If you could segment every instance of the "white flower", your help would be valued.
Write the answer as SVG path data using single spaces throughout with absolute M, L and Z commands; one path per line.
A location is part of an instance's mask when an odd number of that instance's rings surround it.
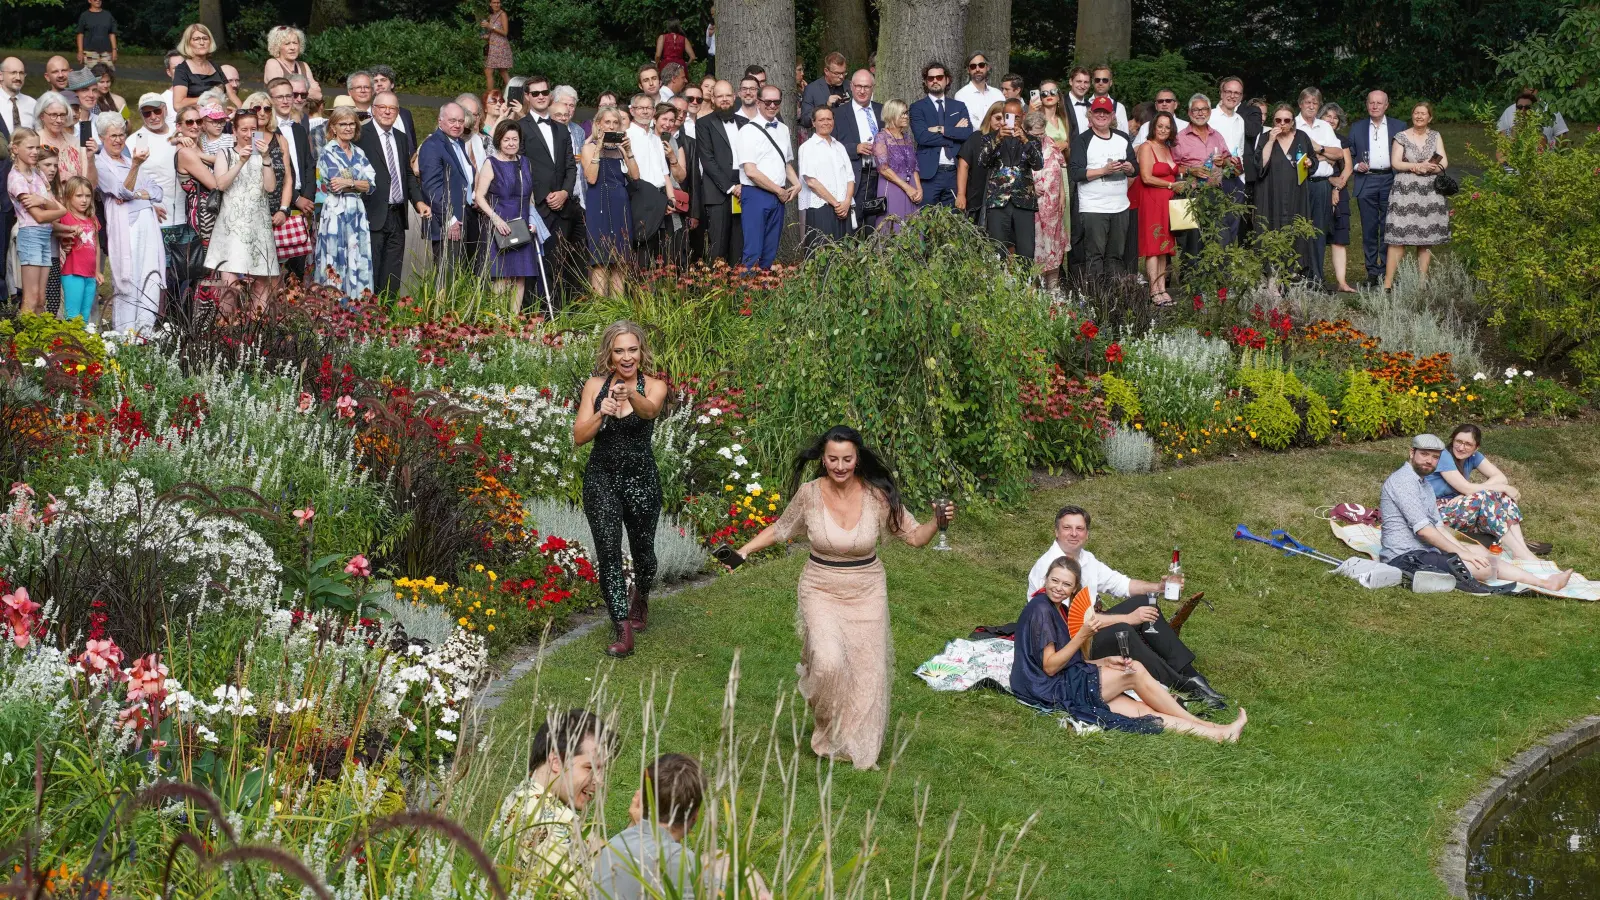
M 41 356 L 36 358 L 34 363 L 34 367 L 42 368 L 47 366 L 48 364 L 45 358 Z
M 709 415 L 715 417 L 720 416 L 721 412 L 719 408 L 713 407 L 708 410 Z
M 1481 381 L 1485 380 L 1487 376 L 1482 372 L 1474 373 L 1473 380 L 1477 381 Z
M 735 457 L 733 461 L 735 465 L 742 466 L 748 465 L 748 461 L 746 457 L 741 454 Z
M 763 489 L 758 482 L 751 482 L 744 487 L 747 494 L 755 494 Z
M 1522 374 L 1527 378 L 1532 378 L 1534 374 L 1531 370 L 1524 370 Z
M 696 420 L 697 424 L 704 425 L 710 424 L 712 420 L 708 415 L 703 414 L 698 416 Z
M 85 332 L 89 334 L 96 334 L 98 330 L 97 326 L 93 323 L 85 323 L 84 328 Z
M 447 742 L 454 743 L 457 739 L 456 733 L 448 729 L 441 728 L 436 730 L 435 735 L 438 739 Z
M 733 451 L 727 447 L 723 447 L 717 451 L 717 455 L 721 456 L 726 459 L 732 459 L 733 455 Z
M 1508 367 L 1504 373 L 1505 377 L 1509 378 L 1513 378 L 1518 374 L 1518 370 L 1514 367 Z
M 731 482 L 740 480 L 740 474 L 737 470 L 729 473 L 728 480 Z
M 733 452 L 738 453 L 742 451 L 742 447 L 739 443 L 734 443 L 731 448 Z

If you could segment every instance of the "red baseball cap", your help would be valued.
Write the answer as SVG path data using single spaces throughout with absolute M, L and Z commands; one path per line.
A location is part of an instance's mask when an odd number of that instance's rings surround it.
M 1115 114 L 1115 103 L 1109 97 L 1103 96 L 1098 96 L 1090 103 L 1090 111 L 1104 111 Z

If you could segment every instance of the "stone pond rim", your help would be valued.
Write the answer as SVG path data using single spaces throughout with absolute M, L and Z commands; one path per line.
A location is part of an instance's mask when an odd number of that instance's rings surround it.
M 1592 715 L 1577 721 L 1567 728 L 1514 757 L 1494 778 L 1459 811 L 1436 868 L 1437 873 L 1452 896 L 1466 900 L 1470 898 L 1466 883 L 1472 836 L 1501 802 L 1536 778 L 1547 769 L 1578 749 L 1591 745 L 1600 745 L 1600 715 Z

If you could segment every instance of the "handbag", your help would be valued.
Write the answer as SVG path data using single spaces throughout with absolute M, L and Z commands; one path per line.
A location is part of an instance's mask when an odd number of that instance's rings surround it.
M 506 222 L 509 233 L 502 234 L 498 229 L 493 229 L 493 238 L 496 249 L 503 254 L 532 243 L 532 236 L 525 217 L 520 216 Z M 521 203 L 526 204 L 526 195 L 523 190 L 522 169 L 520 163 L 517 170 L 518 184 L 518 195 Z
M 1190 198 L 1171 198 L 1168 203 L 1169 213 L 1169 230 L 1174 232 L 1182 230 L 1189 230 L 1198 228 L 1198 223 L 1193 217 Z
M 1460 185 L 1458 180 L 1445 173 L 1442 172 L 1435 177 L 1433 184 L 1433 188 L 1436 192 L 1445 197 L 1450 197 L 1456 195 L 1460 190 Z
M 284 221 L 272 230 L 278 258 L 280 261 L 307 255 L 312 252 L 313 246 L 309 228 L 304 217 L 297 211 L 286 216 Z

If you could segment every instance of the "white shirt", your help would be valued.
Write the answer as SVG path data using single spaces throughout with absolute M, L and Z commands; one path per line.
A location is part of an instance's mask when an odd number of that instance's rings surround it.
M 182 211 L 183 195 L 177 186 L 175 163 L 177 147 L 170 143 L 171 131 L 158 135 L 146 129 L 141 129 L 128 136 L 127 143 L 130 153 L 140 149 L 148 151 L 148 158 L 141 167 L 140 174 L 148 178 L 162 189 L 162 200 L 155 205 L 165 210 L 166 218 L 160 223 L 164 228 L 184 223 Z
M 1090 179 L 1079 186 L 1078 208 L 1085 213 L 1097 213 L 1112 214 L 1128 210 L 1128 198 L 1129 176 Z M 1087 144 L 1085 157 L 1086 169 L 1097 169 L 1105 167 L 1108 162 L 1125 160 L 1131 145 L 1124 132 L 1112 131 L 1106 139 L 1091 132 Z
M 739 124 L 735 121 L 730 119 L 721 123 L 727 136 L 732 156 L 732 168 L 736 174 L 742 171 L 739 156 Z M 727 190 L 727 194 L 731 195 L 736 187 L 741 184 L 741 180 L 736 178 Z
M 1569 129 L 1562 115 L 1558 112 L 1553 115 L 1552 123 L 1542 129 L 1547 141 L 1552 143 L 1562 135 L 1568 133 Z M 1503 111 L 1497 122 L 1497 130 L 1508 135 L 1512 132 L 1517 111 L 1514 103 Z M 1542 111 L 1548 112 L 1548 105 L 1541 102 L 1540 106 Z
M 1230 155 L 1244 159 L 1244 147 L 1245 119 L 1236 111 L 1230 115 L 1219 106 L 1214 109 L 1210 121 L 1211 127 L 1223 136 L 1229 148 Z
M 1131 578 L 1101 563 L 1088 549 L 1080 549 L 1077 558 L 1082 574 L 1082 586 L 1088 590 L 1091 602 L 1096 601 L 1100 592 L 1125 599 L 1130 594 Z M 1048 568 L 1056 559 L 1066 555 L 1057 542 L 1052 542 L 1047 550 L 1036 562 L 1029 573 L 1027 596 L 1028 600 L 1043 588 Z
M 299 167 L 299 157 L 295 149 L 294 128 L 299 124 L 289 121 L 281 122 L 277 130 L 285 139 L 289 146 L 288 161 L 293 178 L 294 189 L 297 194 L 303 186 L 302 176 Z M 309 135 L 307 135 L 309 149 Z
M 16 127 L 35 128 L 35 99 L 19 93 L 14 97 L 0 89 L 0 119 L 4 120 L 5 125 L 8 130 L 14 132 Z M 13 124 L 13 112 L 17 113 L 17 124 Z
M 854 178 L 853 170 L 843 144 L 837 140 L 814 134 L 800 146 L 798 157 L 798 173 L 801 178 L 801 188 L 798 196 L 799 208 L 803 210 L 828 206 L 827 202 L 809 187 L 806 179 L 814 179 L 836 199 L 850 200 L 851 196 L 850 186 Z
M 696 119 L 693 117 L 686 117 L 680 127 L 683 132 L 690 138 L 696 138 Z
M 855 118 L 857 127 L 857 132 L 860 142 L 871 142 L 875 136 L 876 132 L 881 128 L 871 107 L 871 101 L 865 106 L 860 105 L 852 99 L 849 104 Z
M 667 184 L 669 171 L 665 150 L 659 137 L 654 133 L 635 124 L 630 124 L 626 131 L 636 161 L 640 179 L 664 189 Z
M 1319 118 L 1307 123 L 1302 114 L 1295 117 L 1296 129 L 1305 133 L 1319 146 L 1336 148 L 1340 147 L 1340 140 L 1331 125 Z M 1325 178 L 1331 176 L 1333 171 L 1332 165 L 1319 157 L 1317 165 L 1309 177 L 1316 178 Z
M 530 112 L 529 116 L 534 119 L 536 127 L 545 145 L 546 150 L 551 154 L 551 158 L 555 159 L 555 139 L 554 120 L 548 117 L 548 113 Z
M 165 105 L 166 111 L 166 120 L 169 133 L 176 130 L 177 112 L 174 106 L 173 89 L 170 87 L 161 93 L 161 97 Z
M 401 156 L 394 133 L 394 128 L 385 129 L 379 126 L 378 133 L 384 158 L 380 160 L 372 160 L 374 165 L 383 165 L 390 174 L 390 181 L 388 202 L 392 205 L 405 202 L 403 186 L 403 172 L 398 168 L 406 165 L 408 161 L 402 161 Z M 389 165 L 392 157 L 393 165 Z
M 992 104 L 1004 100 L 1004 95 L 1002 91 L 992 86 L 980 91 L 970 82 L 955 93 L 955 99 L 967 107 L 969 122 L 976 131 L 980 125 Z
M 1148 140 L 1148 133 L 1151 123 L 1147 122 L 1142 124 L 1138 132 L 1133 138 L 1132 145 L 1136 148 Z M 1176 130 L 1173 136 L 1176 140 L 1177 133 L 1181 133 L 1190 123 L 1175 115 L 1173 117 L 1176 124 Z
M 1089 110 L 1086 105 L 1081 105 L 1092 101 L 1092 94 L 1087 94 L 1081 98 L 1073 96 L 1069 90 L 1062 98 L 1062 102 L 1066 104 L 1072 111 L 1076 118 L 1079 132 L 1090 130 L 1090 125 L 1088 116 Z
M 675 95 L 673 91 L 666 85 L 662 85 L 658 90 L 657 99 L 659 103 L 668 103 Z
M 1391 154 L 1391 145 L 1394 135 L 1389 134 L 1387 123 L 1387 114 L 1376 122 L 1365 120 L 1364 127 L 1369 128 L 1370 146 L 1366 160 L 1369 171 L 1392 169 Z
M 757 169 L 777 186 L 784 187 L 786 180 L 786 163 L 793 161 L 788 127 L 780 121 L 766 120 L 759 116 L 740 129 L 736 146 L 736 154 L 740 167 L 741 184 L 754 186 L 754 182 L 743 168 L 745 164 L 754 163 Z M 775 121 L 776 128 L 766 128 L 769 121 Z M 771 137 L 770 143 L 763 132 Z

